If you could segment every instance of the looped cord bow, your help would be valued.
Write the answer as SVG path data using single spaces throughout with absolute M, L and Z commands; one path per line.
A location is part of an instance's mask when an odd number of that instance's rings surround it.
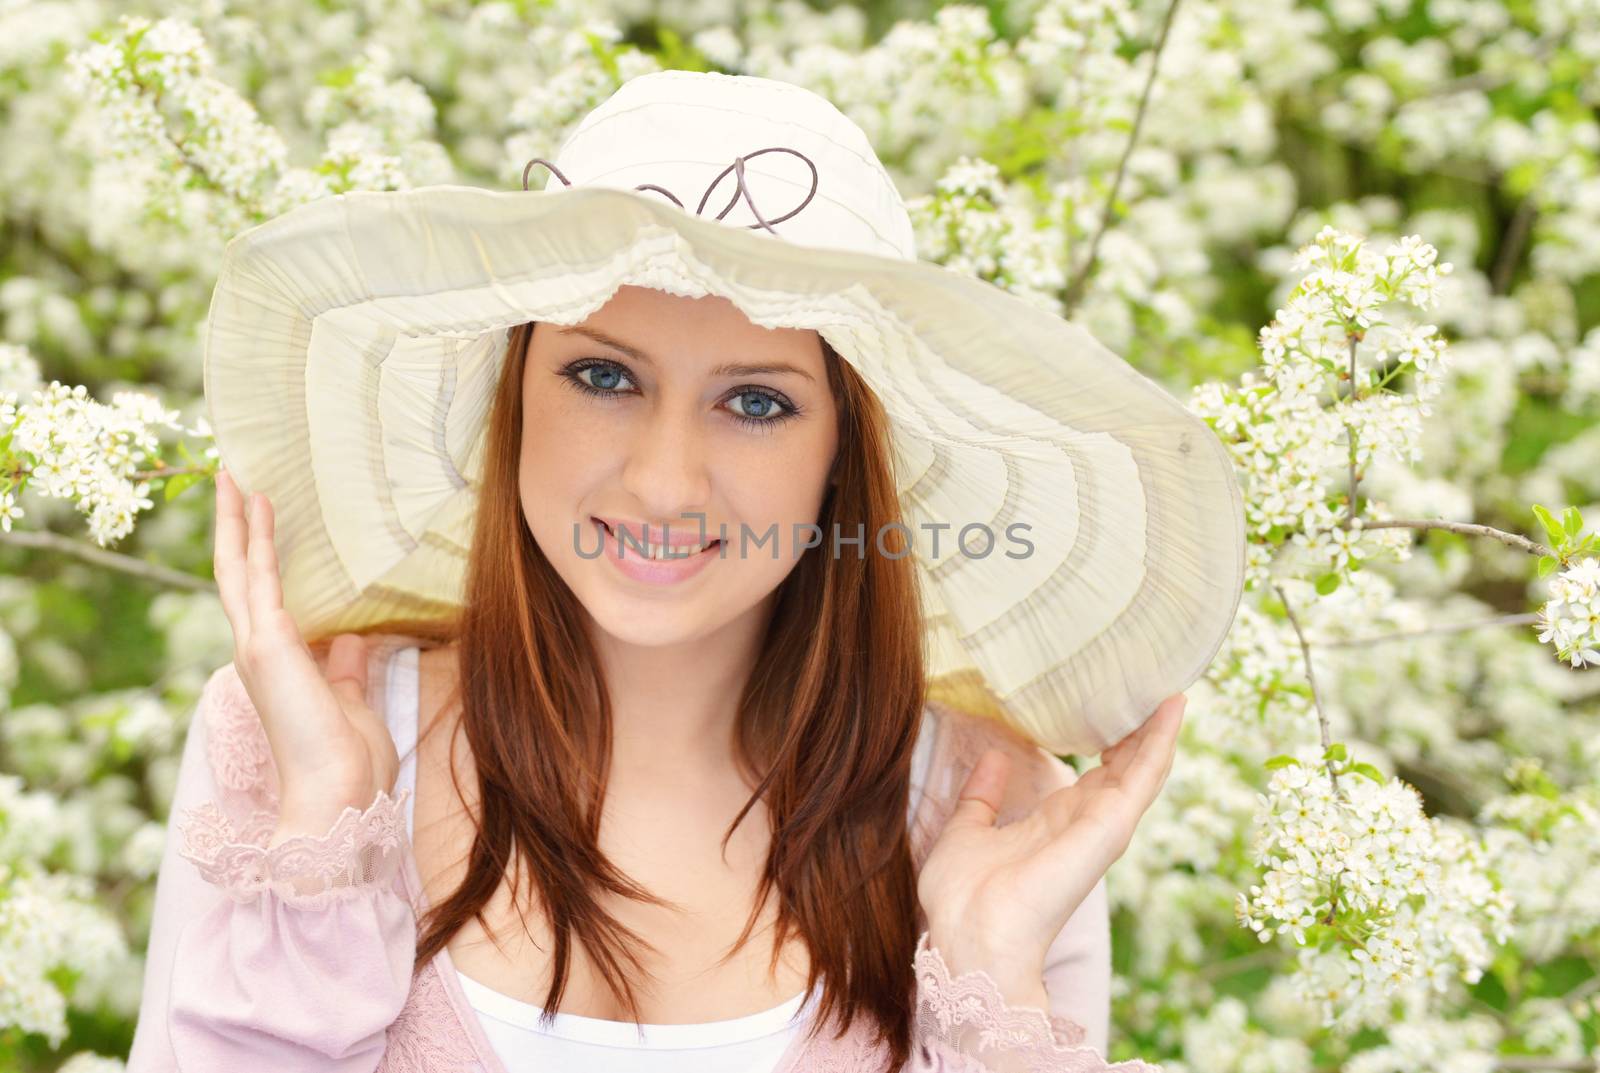
M 695 211 L 695 215 L 702 215 L 705 204 L 716 187 L 731 170 L 735 173 L 737 186 L 732 198 L 715 219 L 720 220 L 737 204 L 741 193 L 758 223 L 743 226 L 750 228 L 761 226 L 776 234 L 773 224 L 782 222 L 796 215 L 812 200 L 818 187 L 818 170 L 812 161 L 798 150 L 786 147 L 768 147 L 749 154 L 735 156 L 733 162 L 716 176 L 707 187 Z M 806 163 L 811 173 L 811 186 L 804 199 L 795 208 L 771 221 L 766 220 L 757 208 L 745 180 L 744 162 L 762 154 L 775 151 L 789 153 L 798 157 Z M 552 163 L 542 158 L 532 158 L 524 168 L 522 179 L 523 190 L 527 192 L 529 172 L 535 164 L 542 164 L 567 187 L 574 185 Z M 653 189 L 666 195 L 681 209 L 685 205 L 670 191 L 652 182 L 636 185 L 635 190 Z

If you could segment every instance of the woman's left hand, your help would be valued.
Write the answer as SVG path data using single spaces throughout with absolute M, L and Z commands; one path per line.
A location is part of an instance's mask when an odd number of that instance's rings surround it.
M 1101 754 L 1101 763 L 1044 799 L 1030 815 L 1001 827 L 994 825 L 1008 782 L 1010 758 L 991 748 L 979 759 L 963 785 L 956 808 L 933 845 L 918 876 L 917 894 L 929 925 L 929 938 L 953 973 L 985 969 L 1009 996 L 1038 997 L 1047 950 L 1075 911 L 1113 863 L 1126 851 L 1137 824 L 1161 790 L 1171 767 L 1186 697 L 1180 692 L 1165 699 L 1146 722 Z

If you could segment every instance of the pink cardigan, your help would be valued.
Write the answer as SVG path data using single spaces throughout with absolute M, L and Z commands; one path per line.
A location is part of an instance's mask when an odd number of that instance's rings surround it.
M 380 792 L 364 813 L 349 807 L 323 838 L 290 840 L 268 853 L 278 802 L 276 769 L 260 722 L 231 662 L 209 677 L 184 747 L 173 807 L 183 844 L 170 839 L 158 877 L 140 1013 L 128 1065 L 129 1073 L 507 1073 L 464 995 L 446 949 L 414 974 L 418 916 L 429 906 L 406 832 L 405 797 Z M 913 1056 L 904 1073 L 1160 1072 L 1140 1060 L 1105 1063 L 1110 977 L 1108 912 L 1103 878 L 1051 946 L 1044 977 L 1051 1010 L 1008 1006 L 988 975 L 974 970 L 952 978 L 924 929 L 915 950 L 916 1010 Z M 911 827 L 914 862 L 919 869 L 971 765 L 988 745 L 1014 749 L 1012 771 L 1034 800 L 1075 777 L 1071 768 L 995 722 L 936 704 L 940 717 L 925 788 Z M 840 1039 L 823 1029 L 813 1041 L 798 1033 L 772 1073 L 876 1073 L 886 1066 L 887 1046 L 873 1042 L 863 1017 Z M 389 658 L 398 648 L 423 641 L 397 633 L 370 636 L 369 704 L 382 713 Z

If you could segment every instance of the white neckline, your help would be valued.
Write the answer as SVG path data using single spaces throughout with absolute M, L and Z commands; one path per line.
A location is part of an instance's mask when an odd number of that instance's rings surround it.
M 804 991 L 772 1008 L 736 1018 L 715 1021 L 680 1024 L 633 1023 L 557 1012 L 548 1028 L 540 1026 L 541 1007 L 508 996 L 457 971 L 457 977 L 470 1004 L 480 1013 L 515 1027 L 576 1042 L 650 1050 L 692 1048 L 748 1042 L 804 1022 L 795 1017 L 807 996 Z
M 419 733 L 420 709 L 419 646 L 409 646 L 399 650 L 389 661 L 386 690 L 386 706 L 396 715 L 388 721 L 400 763 L 395 789 L 396 794 L 407 787 L 412 791 L 405 804 L 407 838 L 413 837 L 416 772 L 416 747 Z M 402 709 L 397 709 L 395 703 L 397 684 L 403 687 L 408 704 Z

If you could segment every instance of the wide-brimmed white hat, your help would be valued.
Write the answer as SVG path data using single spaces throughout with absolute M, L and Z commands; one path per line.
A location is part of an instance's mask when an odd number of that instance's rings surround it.
M 244 492 L 263 491 L 273 500 L 285 606 L 309 637 L 404 619 L 448 618 L 460 607 L 481 472 L 487 412 L 512 326 L 531 320 L 573 325 L 598 310 L 622 284 L 727 298 L 758 326 L 815 329 L 872 387 L 891 421 L 897 486 L 924 593 L 929 678 L 987 694 L 997 714 L 1056 753 L 1095 754 L 1142 724 L 1164 697 L 1189 687 L 1208 666 L 1233 621 L 1243 588 L 1245 535 L 1242 496 L 1227 452 L 1205 422 L 1079 327 L 991 284 L 918 259 L 906 205 L 861 130 L 827 100 L 797 85 L 759 77 L 668 70 L 632 78 L 585 117 L 548 163 L 545 190 L 498 190 L 454 185 L 343 194 L 313 201 L 239 233 L 226 245 L 205 331 L 204 391 L 220 457 Z M 1010 525 L 1022 525 L 1031 553 L 1006 538 Z

